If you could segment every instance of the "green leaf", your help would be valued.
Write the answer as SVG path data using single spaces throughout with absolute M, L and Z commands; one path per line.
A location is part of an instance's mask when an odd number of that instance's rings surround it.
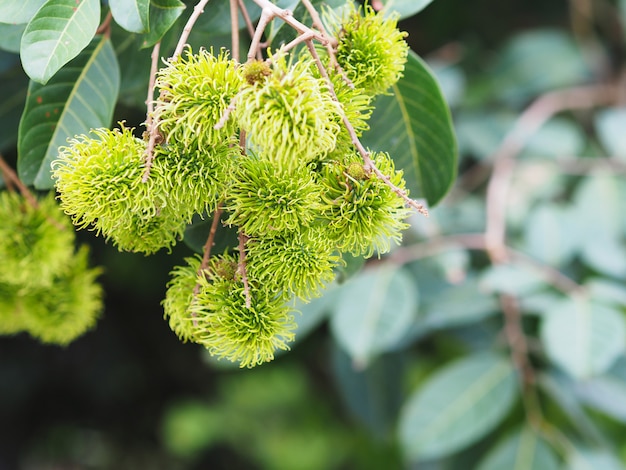
M 193 31 L 208 33 L 215 36 L 228 34 L 230 38 L 231 27 L 230 4 L 229 0 L 211 0 L 205 8 L 205 13 L 200 16 L 194 27 Z M 252 0 L 243 0 L 252 22 L 256 22 L 259 18 L 261 14 L 261 8 Z M 239 29 L 245 28 L 246 24 L 243 15 L 239 14 Z
M 400 417 L 399 430 L 400 443 L 406 455 L 412 460 L 422 460 L 441 457 L 453 453 L 470 445 L 485 435 L 501 422 L 509 411 L 518 393 L 518 384 L 514 368 L 508 359 L 491 353 L 485 353 L 463 358 L 442 368 L 432 376 L 408 398 Z
M 485 270 L 481 277 L 480 286 L 483 291 L 490 292 L 506 293 L 519 296 L 526 295 L 545 286 L 545 282 L 538 271 L 524 265 L 512 264 L 501 264 L 491 266 Z
M 27 94 L 28 84 L 28 80 L 19 66 L 18 66 L 0 75 L 0 81 L 2 84 L 2 99 L 0 99 L 0 152 L 10 147 L 14 146 L 17 140 L 18 126 L 19 121 L 16 118 L 22 111 Z
M 151 47 L 161 40 L 161 39 L 174 24 L 186 7 L 180 0 L 150 0 L 149 15 L 149 32 L 145 36 L 141 47 Z
M 530 428 L 524 428 L 503 440 L 485 456 L 478 465 L 477 470 L 560 470 L 560 465 L 554 453 L 548 445 L 542 440 Z
M 67 144 L 67 139 L 79 134 L 86 134 L 93 128 L 110 126 L 119 87 L 119 70 L 116 58 L 109 39 L 105 37 L 96 37 L 80 55 L 66 66 L 45 85 L 30 82 L 27 102 L 20 122 L 18 138 L 18 168 L 19 176 L 25 184 L 34 186 L 39 189 L 49 189 L 53 187 L 50 170 L 50 165 L 57 155 L 58 147 Z
M 403 19 L 412 16 L 416 14 L 428 6 L 434 0 L 382 0 L 381 2 L 384 6 L 383 12 L 386 16 L 391 15 L 399 15 L 399 19 Z
M 576 395 L 587 405 L 605 413 L 609 416 L 622 423 L 626 423 L 626 381 L 611 375 L 593 378 L 576 385 Z
M 24 69 L 29 77 L 33 80 L 44 84 L 64 65 L 74 58 L 90 43 L 96 32 L 100 18 L 100 0 L 49 0 L 39 9 L 26 28 L 21 41 L 21 58 Z
M 331 318 L 331 330 L 336 340 L 359 366 L 365 366 L 374 356 L 393 349 L 396 344 L 404 335 L 415 318 L 418 300 L 416 287 L 410 275 L 404 269 L 384 268 L 368 270 L 352 278 L 340 287 L 339 297 Z
M 11 52 L 19 53 L 21 39 L 27 24 L 16 24 L 16 25 L 0 23 L 0 49 Z
M 526 218 L 524 240 L 524 252 L 541 262 L 553 266 L 562 266 L 570 261 L 575 254 L 577 241 L 576 237 L 572 237 L 572 232 L 576 229 L 578 214 L 568 208 L 552 204 L 540 204 Z
M 620 461 L 619 457 L 604 449 L 584 449 L 576 448 L 571 451 L 565 470 L 623 470 L 626 468 Z
M 0 22 L 14 24 L 23 24 L 28 23 L 38 10 L 44 4 L 46 0 L 3 0 L 0 3 Z
M 138 33 L 142 33 L 148 31 L 149 27 L 149 14 L 150 0 L 110 0 L 109 3 L 113 17 L 118 24 L 128 31 Z
M 383 355 L 375 359 L 366 369 L 362 370 L 355 366 L 350 357 L 340 347 L 334 347 L 333 352 L 333 365 L 334 379 L 338 386 L 340 394 L 345 406 L 350 412 L 354 416 L 370 430 L 371 434 L 382 440 L 390 437 L 396 422 L 397 415 L 402 403 L 403 393 L 403 381 L 405 369 L 405 362 L 403 356 L 399 353 Z
M 626 161 L 626 136 L 624 136 L 623 129 L 626 128 L 626 107 L 613 108 L 605 109 L 597 113 L 595 120 L 595 125 L 598 135 L 600 141 L 611 157 L 616 157 L 623 161 Z
M 577 379 L 584 379 L 601 374 L 607 370 L 617 358 L 621 354 L 626 350 L 626 327 L 624 323 L 624 319 L 619 312 L 610 307 L 592 303 L 588 299 L 580 297 L 566 300 L 558 304 L 545 314 L 541 329 L 541 337 L 548 357 L 570 375 Z
M 203 219 L 197 214 L 190 225 L 188 225 L 185 231 L 183 240 L 187 246 L 199 254 L 203 254 L 203 249 L 209 235 L 213 219 L 207 217 Z M 237 230 L 235 227 L 226 226 L 221 223 L 218 224 L 213 246 L 210 251 L 215 254 L 223 253 L 226 250 L 230 250 L 238 245 Z
M 593 278 L 585 283 L 585 287 L 592 299 L 597 302 L 619 307 L 626 307 L 626 286 L 622 283 L 616 282 L 603 278 Z
M 397 167 L 404 170 L 404 176 L 412 198 L 425 198 L 431 206 L 437 204 L 448 191 L 456 177 L 457 169 L 457 148 L 450 113 L 437 82 L 425 63 L 415 54 L 410 51 L 403 78 L 393 87 L 393 95 L 384 95 L 377 98 L 375 102 L 376 109 L 370 120 L 371 130 L 364 134 L 363 141 L 371 150 L 386 151 L 393 157 Z

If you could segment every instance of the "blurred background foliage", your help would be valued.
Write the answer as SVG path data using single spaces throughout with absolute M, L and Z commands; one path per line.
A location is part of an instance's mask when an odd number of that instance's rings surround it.
M 93 262 L 105 267 L 106 310 L 96 329 L 65 348 L 44 346 L 24 335 L 0 338 L 0 469 L 367 469 L 416 468 L 428 470 L 469 469 L 537 469 L 626 469 L 626 326 L 626 214 L 626 110 L 624 73 L 626 60 L 626 0 L 475 0 L 437 0 L 417 15 L 401 21 L 412 48 L 433 68 L 452 111 L 459 148 L 459 176 L 455 187 L 427 219 L 416 216 L 402 248 L 385 258 L 368 262 L 365 270 L 329 290 L 325 296 L 304 306 L 294 350 L 255 370 L 237 370 L 211 360 L 199 346 L 180 343 L 163 319 L 160 305 L 170 270 L 192 252 L 186 245 L 149 257 L 118 252 L 87 231 L 78 236 L 93 247 Z M 113 40 L 122 62 L 121 99 L 114 116 L 136 126 L 143 122 L 150 53 L 137 51 L 128 35 L 117 43 L 114 29 Z M 15 162 L 15 137 L 26 91 L 15 75 L 16 55 L 0 53 L 0 148 Z M 502 170 L 510 184 L 506 200 L 506 258 L 488 251 L 482 236 L 496 201 L 486 199 L 499 157 L 510 165 Z M 209 16 L 193 34 L 216 32 Z

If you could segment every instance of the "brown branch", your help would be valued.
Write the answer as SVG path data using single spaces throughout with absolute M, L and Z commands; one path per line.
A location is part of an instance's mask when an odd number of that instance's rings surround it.
M 209 0 L 200 0 L 195 6 L 193 11 L 184 27 L 174 52 L 172 58 L 178 57 L 182 52 L 193 27 L 193 26 L 199 17 L 203 12 L 205 7 Z
M 96 31 L 96 34 L 102 34 L 106 36 L 106 37 L 110 37 L 111 29 L 112 14 L 110 10 L 106 16 L 102 23 L 99 25 Z
M 257 24 L 249 49 L 247 56 L 247 61 L 250 62 L 260 53 L 260 48 L 261 38 L 267 26 L 270 22 L 276 15 L 271 11 L 269 9 L 263 8 L 261 16 Z
M 243 16 L 250 38 L 253 38 L 255 34 L 255 28 L 253 24 L 250 16 L 246 6 L 243 0 L 238 0 L 239 9 Z M 257 53 L 257 59 L 262 61 L 263 57 L 261 51 L 259 50 Z M 262 48 L 264 43 L 258 44 Z
M 610 103 L 616 100 L 617 92 L 615 87 L 603 85 L 580 87 L 557 91 L 545 94 L 530 105 L 521 115 L 510 132 L 506 136 L 493 156 L 494 164 L 493 171 L 487 187 L 487 218 L 486 237 L 489 255 L 494 263 L 506 261 L 505 239 L 506 225 L 505 215 L 508 193 L 516 156 L 524 147 L 530 137 L 555 114 L 568 110 L 589 108 Z
M 151 62 L 150 75 L 148 89 L 148 95 L 146 101 L 147 110 L 146 127 L 149 137 L 148 142 L 144 156 L 144 161 L 145 167 L 142 179 L 144 183 L 148 181 L 154 157 L 154 150 L 156 143 L 160 136 L 158 128 L 158 123 L 154 115 L 154 94 L 156 81 L 156 77 L 160 52 L 160 42 L 157 42 L 153 48 L 151 56 Z
M 214 212 L 213 218 L 208 237 L 203 247 L 203 257 L 197 273 L 199 276 L 203 275 L 204 270 L 207 270 L 208 264 L 211 254 L 212 247 L 214 246 L 214 242 L 217 230 L 223 209 L 220 202 Z M 193 290 L 194 296 L 198 294 L 200 288 L 200 284 L 196 283 Z
M 32 207 L 35 209 L 39 207 L 39 205 L 35 197 L 19 178 L 16 173 L 8 164 L 4 159 L 2 155 L 0 155 L 0 169 L 7 184 L 13 184 L 19 189 L 20 193 L 28 203 Z
M 241 230 L 238 235 L 239 243 L 239 253 L 238 274 L 240 275 L 244 285 L 245 300 L 246 308 L 251 309 L 251 300 L 250 291 L 247 274 L 246 264 L 246 260 L 245 245 L 248 239 L 248 238 Z
M 231 28 L 231 52 L 233 59 L 238 63 L 240 58 L 239 49 L 240 47 L 238 21 L 239 21 L 238 14 L 239 9 L 238 0 L 230 0 L 230 6 Z

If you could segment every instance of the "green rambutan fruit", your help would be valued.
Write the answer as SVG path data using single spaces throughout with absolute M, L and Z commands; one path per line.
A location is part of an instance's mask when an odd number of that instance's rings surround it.
M 247 244 L 247 269 L 250 276 L 262 284 L 265 289 L 274 289 L 276 294 L 288 298 L 294 295 L 304 300 L 319 296 L 321 289 L 335 278 L 334 268 L 341 264 L 342 259 L 335 251 L 335 244 L 333 240 L 327 237 L 325 227 L 316 227 L 273 237 L 251 238 Z
M 210 51 L 202 49 L 194 55 L 189 47 L 183 55 L 169 61 L 167 65 L 159 71 L 156 84 L 161 93 L 155 104 L 155 114 L 159 127 L 167 142 L 174 142 L 185 147 L 190 144 L 196 149 L 217 144 L 237 132 L 235 119 L 227 119 L 223 128 L 215 129 L 232 100 L 237 94 L 244 81 L 236 61 L 228 59 L 228 54 L 224 49 L 216 56 Z
M 102 288 L 95 280 L 100 273 L 101 269 L 88 267 L 88 247 L 81 247 L 71 259 L 66 272 L 56 277 L 50 287 L 29 289 L 24 291 L 18 300 L 18 314 L 22 316 L 24 328 L 34 337 L 45 343 L 52 343 L 62 345 L 66 345 L 94 326 L 103 307 L 102 296 Z
M 181 238 L 186 225 L 186 219 L 168 204 L 167 181 L 171 176 L 165 173 L 163 165 L 154 165 L 147 182 L 142 182 L 146 143 L 132 134 L 132 130 L 122 126 L 120 130 L 97 129 L 92 131 L 96 138 L 81 135 L 71 140 L 70 145 L 60 148 L 58 158 L 52 163 L 53 175 L 63 210 L 72 217 L 74 224 L 80 228 L 92 227 L 97 233 L 101 233 L 121 250 L 153 253 L 164 247 L 169 248 Z
M 306 167 L 287 170 L 274 162 L 270 161 L 263 154 L 258 156 L 253 155 L 240 158 L 238 167 L 233 173 L 233 178 L 228 193 L 227 209 L 232 212 L 226 223 L 233 225 L 238 225 L 248 236 L 262 236 L 293 231 L 309 225 L 319 214 L 320 192 L 321 188 L 316 182 L 313 172 Z
M 327 221 L 326 232 L 329 237 L 336 241 L 338 248 L 355 256 L 364 255 L 369 258 L 375 252 L 384 253 L 390 250 L 390 240 L 400 243 L 402 236 L 401 232 L 409 226 L 404 221 L 412 212 L 405 206 L 405 202 L 383 181 L 372 174 L 365 173 L 361 157 L 356 151 L 346 157 L 346 161 L 327 164 L 322 172 L 319 181 L 325 188 L 322 194 L 322 216 Z M 377 152 L 370 156 L 379 170 L 390 177 L 390 182 L 399 188 L 405 190 L 405 182 L 402 176 L 402 171 L 396 171 L 392 160 L 387 153 Z
M 399 80 L 402 75 L 407 58 L 409 48 L 405 40 L 406 33 L 397 30 L 397 18 L 377 14 L 371 6 L 367 5 L 362 9 L 350 8 L 346 16 L 340 20 L 335 34 L 338 41 L 336 52 L 337 61 L 353 84 L 368 94 L 373 95 L 384 93 Z
M 284 55 L 274 55 L 270 74 L 250 84 L 244 84 L 238 97 L 235 113 L 241 128 L 245 130 L 252 144 L 262 151 L 268 158 L 285 168 L 292 169 L 301 167 L 320 155 L 324 155 L 335 148 L 337 135 L 340 130 L 338 118 L 338 104 L 330 97 L 327 84 L 324 79 L 315 77 L 311 71 L 312 63 L 310 59 L 301 58 L 292 64 L 287 65 Z
M 19 308 L 19 291 L 23 289 L 23 287 L 0 282 L 0 335 L 9 335 L 16 334 L 24 330 L 24 325 L 23 316 Z
M 0 282 L 22 286 L 43 286 L 50 285 L 54 277 L 66 270 L 66 266 L 74 251 L 75 232 L 70 221 L 60 209 L 52 193 L 40 199 L 35 208 L 19 194 L 11 192 L 0 192 Z

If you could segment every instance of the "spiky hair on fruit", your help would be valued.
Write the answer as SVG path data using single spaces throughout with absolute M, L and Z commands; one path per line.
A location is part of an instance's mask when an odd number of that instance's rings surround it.
M 60 148 L 58 157 L 52 164 L 53 175 L 63 211 L 72 217 L 74 224 L 80 228 L 92 228 L 112 241 L 120 250 L 153 253 L 164 247 L 169 248 L 181 238 L 187 222 L 169 206 L 165 181 L 172 175 L 164 174 L 164 166 L 155 164 L 146 183 L 142 181 L 146 143 L 134 136 L 132 130 L 121 124 L 121 128 L 111 130 L 103 128 L 92 130 L 95 138 L 83 135 L 70 140 L 69 145 Z
M 247 267 L 249 275 L 263 284 L 265 289 L 273 289 L 279 295 L 287 299 L 295 295 L 305 301 L 320 295 L 323 288 L 335 278 L 334 268 L 342 264 L 342 259 L 336 251 L 334 241 L 327 237 L 325 227 L 318 226 L 282 236 L 254 238 L 250 239 L 247 244 Z
M 102 297 L 103 293 L 102 287 L 95 281 L 102 270 L 88 267 L 88 250 L 85 245 L 79 249 L 70 260 L 67 272 L 56 277 L 52 285 L 48 288 L 36 288 L 25 291 L 17 300 L 17 314 L 22 316 L 24 329 L 42 342 L 63 345 L 68 344 L 94 326 L 103 307 Z
M 400 244 L 403 230 L 409 227 L 404 220 L 412 213 L 405 205 L 404 201 L 382 180 L 365 170 L 361 156 L 354 150 L 343 162 L 336 162 L 325 165 L 319 182 L 325 187 L 322 196 L 322 214 L 327 223 L 326 227 L 328 235 L 335 240 L 340 250 L 356 256 L 363 255 L 370 258 L 377 251 L 380 255 L 390 250 L 392 240 Z M 405 190 L 405 184 L 402 171 L 396 171 L 392 160 L 386 152 L 372 153 L 371 158 L 379 170 L 390 178 L 390 182 L 400 189 Z
M 0 271 L 0 282 L 22 286 L 46 286 L 52 284 L 53 278 L 67 269 L 67 265 L 74 252 L 75 233 L 69 219 L 59 208 L 52 193 L 39 199 L 35 208 L 19 194 L 12 192 L 0 192 L 0 259 L 2 265 Z
M 24 330 L 24 325 L 23 316 L 19 307 L 20 292 L 24 291 L 24 287 L 19 285 L 11 284 L 0 282 L 0 335 L 11 335 L 16 334 Z
M 243 82 L 238 63 L 228 57 L 228 52 L 222 49 L 218 55 L 214 55 L 212 50 L 200 49 L 195 55 L 188 46 L 185 53 L 171 60 L 158 73 L 156 84 L 161 93 L 155 103 L 155 118 L 167 142 L 176 142 L 185 146 L 191 143 L 196 149 L 214 145 L 237 132 L 236 123 L 233 119 L 226 120 L 225 125 L 219 129 L 215 129 L 216 124 L 220 121 L 230 103 L 237 94 Z
M 232 212 L 226 223 L 230 225 L 238 225 L 248 236 L 260 236 L 290 232 L 309 225 L 319 215 L 320 187 L 316 182 L 314 175 L 306 166 L 290 170 L 268 159 L 264 154 L 245 156 L 240 158 L 228 191 L 227 209 Z
M 352 5 L 340 20 L 335 19 L 331 21 L 337 25 L 335 33 L 338 43 L 336 50 L 337 61 L 354 85 L 370 95 L 385 93 L 402 76 L 407 58 L 409 47 L 405 40 L 406 33 L 398 30 L 397 25 L 397 16 L 385 16 L 376 13 L 374 9 L 369 5 L 357 8 Z
M 198 317 L 199 321 L 205 328 L 199 335 L 199 342 L 207 348 L 210 354 L 239 364 L 240 367 L 252 367 L 273 360 L 276 350 L 289 350 L 288 343 L 294 340 L 296 326 L 293 317 L 283 298 L 264 288 L 262 284 L 250 278 L 249 289 L 250 306 L 246 305 L 246 287 L 240 278 L 231 279 L 215 276 L 200 278 L 201 287 L 191 307 L 192 312 Z
M 328 86 L 324 79 L 314 76 L 311 71 L 312 61 L 303 56 L 288 63 L 284 53 L 280 51 L 271 57 L 271 74 L 261 74 L 251 83 L 244 84 L 237 98 L 236 116 L 241 128 L 245 130 L 252 144 L 259 149 L 270 159 L 285 168 L 292 169 L 301 167 L 320 155 L 326 154 L 334 149 L 340 128 L 337 118 L 339 111 L 337 103 L 333 101 L 328 91 Z

